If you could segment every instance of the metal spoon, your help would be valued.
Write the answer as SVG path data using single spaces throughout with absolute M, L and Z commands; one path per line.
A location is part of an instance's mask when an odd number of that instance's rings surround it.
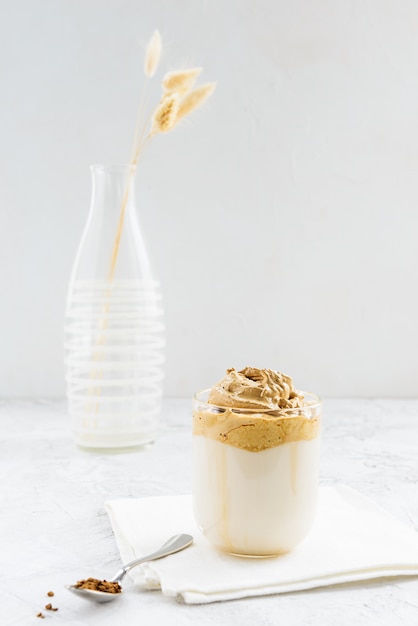
M 127 572 L 138 565 L 146 562 L 159 559 L 174 553 L 180 551 L 189 546 L 193 543 L 193 536 L 186 534 L 180 534 L 172 537 L 158 550 L 147 556 L 134 560 L 123 566 L 109 582 L 116 582 L 120 584 Z M 123 591 L 116 593 L 112 593 L 81 588 L 77 588 L 73 585 L 67 585 L 67 589 L 78 595 L 95 602 L 102 603 L 111 601 L 122 595 Z

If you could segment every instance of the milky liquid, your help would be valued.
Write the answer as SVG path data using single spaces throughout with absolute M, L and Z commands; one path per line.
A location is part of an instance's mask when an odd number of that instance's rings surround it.
M 144 283 L 134 280 L 92 281 L 74 281 L 68 298 L 65 325 L 65 342 L 67 395 L 74 436 L 77 444 L 84 447 L 108 449 L 141 446 L 154 441 L 158 429 L 162 390 L 164 354 L 164 345 L 161 297 L 157 283 Z
M 203 533 L 212 544 L 231 553 L 256 556 L 266 556 L 287 552 L 297 545 L 306 535 L 312 526 L 316 507 L 319 455 L 319 438 L 285 443 L 278 446 L 257 452 L 248 451 L 199 435 L 193 435 L 194 461 L 194 482 L 193 493 L 195 517 Z

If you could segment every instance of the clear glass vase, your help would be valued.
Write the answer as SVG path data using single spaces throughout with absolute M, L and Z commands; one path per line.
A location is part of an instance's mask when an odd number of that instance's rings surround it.
M 127 165 L 113 166 L 95 165 L 91 167 L 93 182 L 91 207 L 75 260 L 68 291 L 65 321 L 65 362 L 68 405 L 75 441 L 80 447 L 103 449 L 119 449 L 141 447 L 155 440 L 158 429 L 162 395 L 164 352 L 164 333 L 163 312 L 159 285 L 153 275 L 137 216 L 134 189 L 134 171 Z

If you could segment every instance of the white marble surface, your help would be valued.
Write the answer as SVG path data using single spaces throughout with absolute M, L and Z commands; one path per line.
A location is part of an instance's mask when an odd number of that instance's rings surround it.
M 221 626 L 230 624 L 271 626 L 283 623 L 287 626 L 333 625 L 416 625 L 418 618 L 418 578 L 395 579 L 199 606 L 181 605 L 157 592 L 136 592 L 128 577 L 125 584 L 126 596 L 109 605 L 91 605 L 69 593 L 63 586 L 83 576 L 110 577 L 120 565 L 118 552 L 103 504 L 110 497 L 177 494 L 190 492 L 191 478 L 189 400 L 167 400 L 165 406 L 163 431 L 153 447 L 143 452 L 113 455 L 87 453 L 76 448 L 72 442 L 64 401 L 1 401 L 0 420 L 3 432 L 0 444 L 0 466 L 2 479 L 1 554 L 2 624 L 66 623 L 73 626 L 88 625 L 173 624 L 180 626 L 214 624 Z M 323 483 L 343 482 L 370 496 L 394 515 L 418 529 L 418 400 L 329 400 L 325 402 L 322 454 L 321 479 Z M 45 622 L 35 616 L 50 599 L 45 595 L 49 589 L 56 593 L 51 602 L 60 609 L 53 613 L 44 610 Z

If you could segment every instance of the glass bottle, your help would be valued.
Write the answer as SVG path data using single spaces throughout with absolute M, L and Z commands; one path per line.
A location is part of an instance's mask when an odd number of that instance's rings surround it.
M 91 169 L 93 186 L 90 210 L 75 260 L 68 289 L 65 323 L 65 362 L 68 405 L 75 441 L 81 448 L 118 449 L 141 447 L 155 440 L 158 428 L 162 394 L 164 354 L 164 333 L 163 312 L 159 285 L 153 275 L 137 216 L 134 189 L 134 170 L 128 165 L 113 166 L 93 165 Z

